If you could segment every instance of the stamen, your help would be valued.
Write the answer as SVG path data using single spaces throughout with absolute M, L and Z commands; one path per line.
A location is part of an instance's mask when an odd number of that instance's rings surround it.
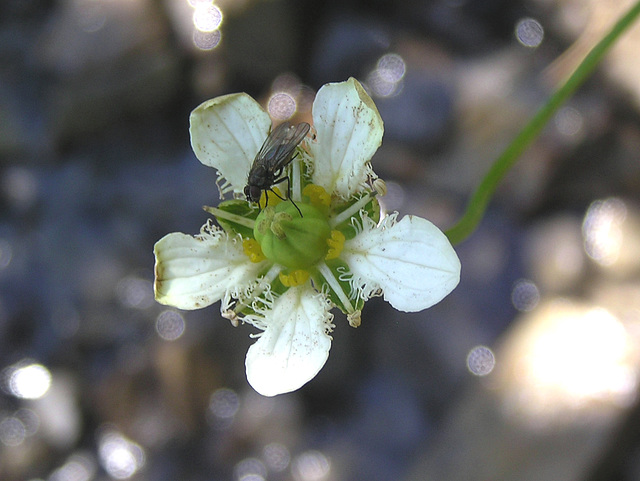
M 255 303 L 265 291 L 269 291 L 271 283 L 279 274 L 283 268 L 276 264 L 277 265 L 272 265 L 268 272 L 262 277 L 260 284 L 255 287 L 251 292 L 251 295 L 241 301 L 233 308 L 237 315 L 241 313 L 249 306 L 249 303 Z M 255 319 L 251 322 L 255 325 Z M 247 320 L 246 316 L 243 320 Z
M 366 206 L 366 205 L 376 194 L 372 192 L 367 192 L 365 195 L 352 205 L 329 220 L 330 227 L 335 227 L 353 216 Z
M 229 320 L 233 327 L 237 327 L 239 324 L 239 318 L 235 311 L 230 309 L 221 312 L 221 316 Z
M 279 278 L 283 285 L 287 287 L 293 287 L 301 285 L 305 283 L 309 279 L 310 275 L 308 271 L 300 269 L 289 272 L 291 273 L 285 274 L 282 270 L 279 274 Z
M 283 197 L 284 197 L 278 187 L 274 187 L 271 189 L 276 196 L 267 197 L 269 192 L 268 190 L 263 190 L 261 194 L 260 199 L 258 204 L 261 209 L 265 208 L 268 205 L 275 206 L 281 202 Z
M 296 201 L 301 201 L 301 191 L 300 189 L 302 181 L 301 176 L 301 158 L 293 160 L 292 167 L 292 175 L 291 173 L 292 181 L 292 190 L 291 197 Z
M 250 261 L 254 263 L 258 263 L 267 260 L 263 253 L 260 244 L 254 239 L 243 239 L 242 244 L 244 253 L 249 257 Z
M 338 297 L 340 301 L 349 313 L 356 312 L 350 301 L 347 295 L 343 290 L 341 286 L 329 268 L 326 264 L 322 262 L 317 266 L 318 270 L 332 290 L 333 290 Z
M 303 195 L 310 197 L 310 203 L 318 207 L 328 207 L 331 202 L 331 198 L 324 188 L 318 185 L 312 184 L 308 184 L 302 191 Z
M 346 241 L 344 234 L 341 232 L 336 230 L 332 230 L 330 236 L 326 241 L 329 248 L 325 257 L 325 260 L 335 259 L 339 257 L 344 247 L 345 239 Z
M 356 328 L 360 326 L 361 322 L 361 311 L 357 310 L 347 315 L 347 319 L 351 327 Z
M 385 196 L 387 192 L 387 189 L 385 181 L 379 178 L 378 178 L 373 181 L 372 186 L 376 193 L 381 196 Z
M 219 174 L 215 182 L 219 192 L 219 198 L 222 200 L 227 192 L 233 191 L 233 187 L 231 183 L 226 179 Z
M 203 206 L 203 209 L 207 212 L 214 215 L 215 217 L 224 219 L 242 226 L 252 229 L 254 228 L 255 221 L 253 219 L 247 218 L 234 214 L 225 211 L 214 207 L 207 206 Z

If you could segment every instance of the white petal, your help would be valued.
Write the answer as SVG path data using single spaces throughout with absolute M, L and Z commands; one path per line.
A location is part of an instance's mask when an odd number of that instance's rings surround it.
M 327 303 L 319 294 L 308 285 L 289 289 L 274 302 L 273 310 L 267 315 L 265 322 L 268 327 L 258 340 L 249 348 L 246 359 L 246 372 L 248 381 L 257 392 L 265 396 L 272 396 L 296 390 L 315 377 L 327 360 L 331 342 L 328 332 L 332 327 L 331 322 L 332 316 L 329 312 Z
M 190 114 L 190 126 L 191 144 L 196 156 L 203 164 L 217 169 L 220 175 L 229 182 L 235 192 L 242 192 L 246 184 L 249 170 L 257 153 L 267 136 L 271 125 L 270 117 L 255 100 L 245 93 L 221 96 L 204 102 Z
M 156 300 L 160 303 L 188 310 L 203 308 L 219 300 L 227 293 L 235 293 L 240 292 L 255 280 L 259 269 L 264 266 L 260 263 L 252 263 L 244 253 L 240 242 L 230 239 L 223 232 L 216 235 L 205 234 L 195 237 L 180 233 L 171 233 L 159 240 L 153 248 L 156 260 L 155 269 L 156 280 L 154 285 Z
M 407 312 L 415 312 L 428 308 L 441 300 L 455 288 L 459 281 L 461 265 L 456 253 L 445 235 L 429 221 L 416 216 L 405 216 L 400 222 L 394 223 L 396 215 L 387 217 L 379 227 L 371 229 L 366 228 L 354 238 L 346 243 L 341 257 L 346 261 L 355 277 L 356 282 L 366 286 L 369 292 L 377 287 L 382 289 L 385 299 L 396 309 Z
M 323 187 L 330 193 L 336 193 L 346 199 L 363 188 L 371 171 L 369 161 L 382 142 L 383 123 L 375 105 L 369 96 L 355 79 L 351 78 L 347 82 L 325 84 L 318 92 L 313 105 L 313 120 L 317 135 L 317 143 L 310 143 L 310 148 L 315 158 L 313 182 Z

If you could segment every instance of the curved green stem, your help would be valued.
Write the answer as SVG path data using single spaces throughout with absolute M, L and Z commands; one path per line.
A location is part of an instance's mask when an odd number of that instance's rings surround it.
M 475 229 L 481 220 L 492 197 L 498 185 L 513 166 L 523 152 L 533 141 L 556 111 L 575 91 L 589 76 L 621 34 L 634 22 L 640 13 L 640 0 L 612 27 L 609 32 L 590 52 L 565 83 L 551 97 L 523 129 L 494 163 L 471 198 L 464 214 L 457 224 L 445 232 L 452 244 L 459 243 L 466 239 Z

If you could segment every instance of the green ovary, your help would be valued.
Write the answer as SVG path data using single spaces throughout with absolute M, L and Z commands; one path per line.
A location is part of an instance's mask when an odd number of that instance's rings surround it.
M 276 207 L 269 206 L 262 211 L 256 220 L 254 231 L 255 238 L 260 244 L 263 254 L 270 260 L 291 269 L 305 269 L 323 259 L 328 249 L 327 240 L 331 232 L 326 215 L 311 204 L 296 203 L 302 213 L 302 217 L 291 201 L 280 202 Z

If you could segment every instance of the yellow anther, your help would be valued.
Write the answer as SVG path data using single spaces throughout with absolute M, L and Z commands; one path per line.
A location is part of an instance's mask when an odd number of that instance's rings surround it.
M 318 207 L 328 207 L 332 201 L 330 196 L 323 187 L 313 184 L 309 184 L 303 189 L 302 194 L 309 197 L 310 203 Z
M 281 202 L 283 197 L 284 197 L 278 187 L 274 187 L 270 190 L 274 190 L 272 191 L 270 196 L 268 190 L 263 190 L 260 197 L 259 204 L 260 208 L 264 208 L 268 205 L 275 206 Z M 266 202 L 268 198 L 268 203 Z
M 244 239 L 242 243 L 244 253 L 248 256 L 251 262 L 257 263 L 262 261 L 266 259 L 262 251 L 260 244 L 254 239 Z
M 354 311 L 354 312 L 347 314 L 347 319 L 351 327 L 356 328 L 360 326 L 361 324 L 361 311 L 359 310 Z
M 299 269 L 298 270 L 294 270 L 287 274 L 285 274 L 282 270 L 279 274 L 279 278 L 283 285 L 289 287 L 293 287 L 304 284 L 308 280 L 310 276 L 309 272 L 305 270 Z
M 336 230 L 332 230 L 330 236 L 326 241 L 329 248 L 325 257 L 326 260 L 334 259 L 338 258 L 344 248 L 345 238 L 344 234 L 341 232 Z

